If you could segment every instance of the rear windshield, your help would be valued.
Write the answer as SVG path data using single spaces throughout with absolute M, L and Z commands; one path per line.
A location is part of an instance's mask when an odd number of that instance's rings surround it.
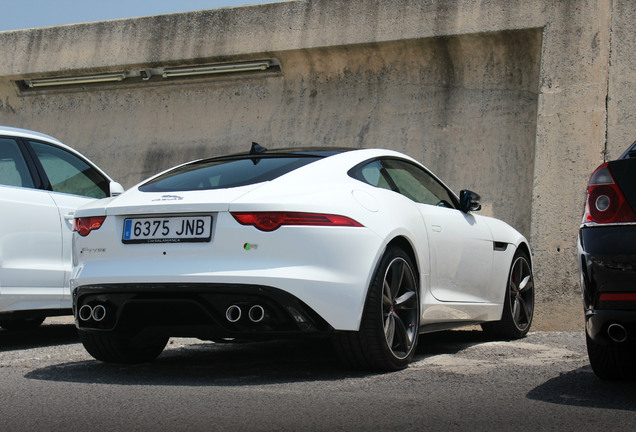
M 143 192 L 168 192 L 217 189 L 238 187 L 272 180 L 291 171 L 320 159 L 322 156 L 292 155 L 294 156 L 256 157 L 236 159 L 207 160 L 195 162 L 176 168 L 140 186 L 139 190 Z

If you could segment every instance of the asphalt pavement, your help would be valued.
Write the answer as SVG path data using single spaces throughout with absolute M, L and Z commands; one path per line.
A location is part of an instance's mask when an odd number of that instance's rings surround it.
M 588 364 L 583 332 L 535 332 L 518 341 L 489 341 L 478 329 L 443 332 L 422 336 L 414 362 L 405 370 L 392 373 L 370 373 L 343 369 L 327 341 L 277 341 L 264 343 L 220 344 L 192 339 L 173 338 L 162 355 L 154 363 L 126 366 L 100 363 L 85 352 L 69 319 L 48 320 L 37 330 L 18 333 L 0 331 L 0 431 L 299 431 L 464 431 L 525 431 L 548 430 L 569 431 L 628 430 L 636 428 L 636 382 L 602 382 L 594 376 Z

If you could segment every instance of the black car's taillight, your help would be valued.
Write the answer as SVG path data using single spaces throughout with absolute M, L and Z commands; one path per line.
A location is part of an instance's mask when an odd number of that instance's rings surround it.
M 582 223 L 596 223 L 600 224 L 615 223 L 636 222 L 636 215 L 622 193 L 615 180 L 609 165 L 606 163 L 597 168 L 592 175 L 588 184 L 586 203 Z

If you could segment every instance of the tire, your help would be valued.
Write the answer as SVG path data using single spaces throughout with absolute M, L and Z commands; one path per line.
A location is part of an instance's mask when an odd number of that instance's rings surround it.
M 509 273 L 507 286 L 503 303 L 503 310 L 501 320 L 493 322 L 486 322 L 481 325 L 483 331 L 487 333 L 489 337 L 500 339 L 518 339 L 526 336 L 531 326 L 533 317 L 534 307 L 534 286 L 531 263 L 527 253 L 522 250 L 518 250 L 515 254 L 512 261 Z
M 129 364 L 149 362 L 157 358 L 161 353 L 165 347 L 168 341 L 168 337 L 162 337 L 152 336 L 148 337 L 136 336 L 131 337 L 110 333 L 97 333 L 78 330 L 79 337 L 86 350 L 96 359 L 108 363 L 118 363 Z
M 343 332 L 335 337 L 335 347 L 341 359 L 348 365 L 357 369 L 393 371 L 405 368 L 413 358 L 417 344 L 419 330 L 420 308 L 418 279 L 410 258 L 403 250 L 397 247 L 389 247 L 380 262 L 369 288 L 359 332 Z
M 609 341 L 605 344 L 594 342 L 586 332 L 586 342 L 589 361 L 594 372 L 597 377 L 603 380 L 632 380 L 636 379 L 636 372 L 633 365 L 636 364 L 636 346 L 627 342 L 620 343 Z
M 10 320 L 0 320 L 0 327 L 10 331 L 21 331 L 32 330 L 38 327 L 42 324 L 46 317 L 37 317 L 33 318 Z

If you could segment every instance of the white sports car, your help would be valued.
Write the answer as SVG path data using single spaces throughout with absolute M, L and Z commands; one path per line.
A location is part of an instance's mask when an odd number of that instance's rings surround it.
M 74 245 L 74 267 L 71 280 L 75 319 L 84 348 L 99 361 L 128 363 L 150 361 L 161 353 L 170 336 L 186 336 L 218 341 L 325 335 L 333 336 L 339 356 L 353 367 L 394 371 L 405 367 L 413 357 L 419 334 L 478 323 L 495 337 L 523 338 L 532 323 L 534 300 L 531 255 L 526 238 L 502 221 L 473 214 L 480 208 L 477 194 L 464 190 L 458 197 L 418 161 L 395 151 L 371 149 L 312 149 L 268 150 L 254 143 L 249 153 L 189 162 L 157 175 L 114 198 L 100 200 L 76 211 Z

